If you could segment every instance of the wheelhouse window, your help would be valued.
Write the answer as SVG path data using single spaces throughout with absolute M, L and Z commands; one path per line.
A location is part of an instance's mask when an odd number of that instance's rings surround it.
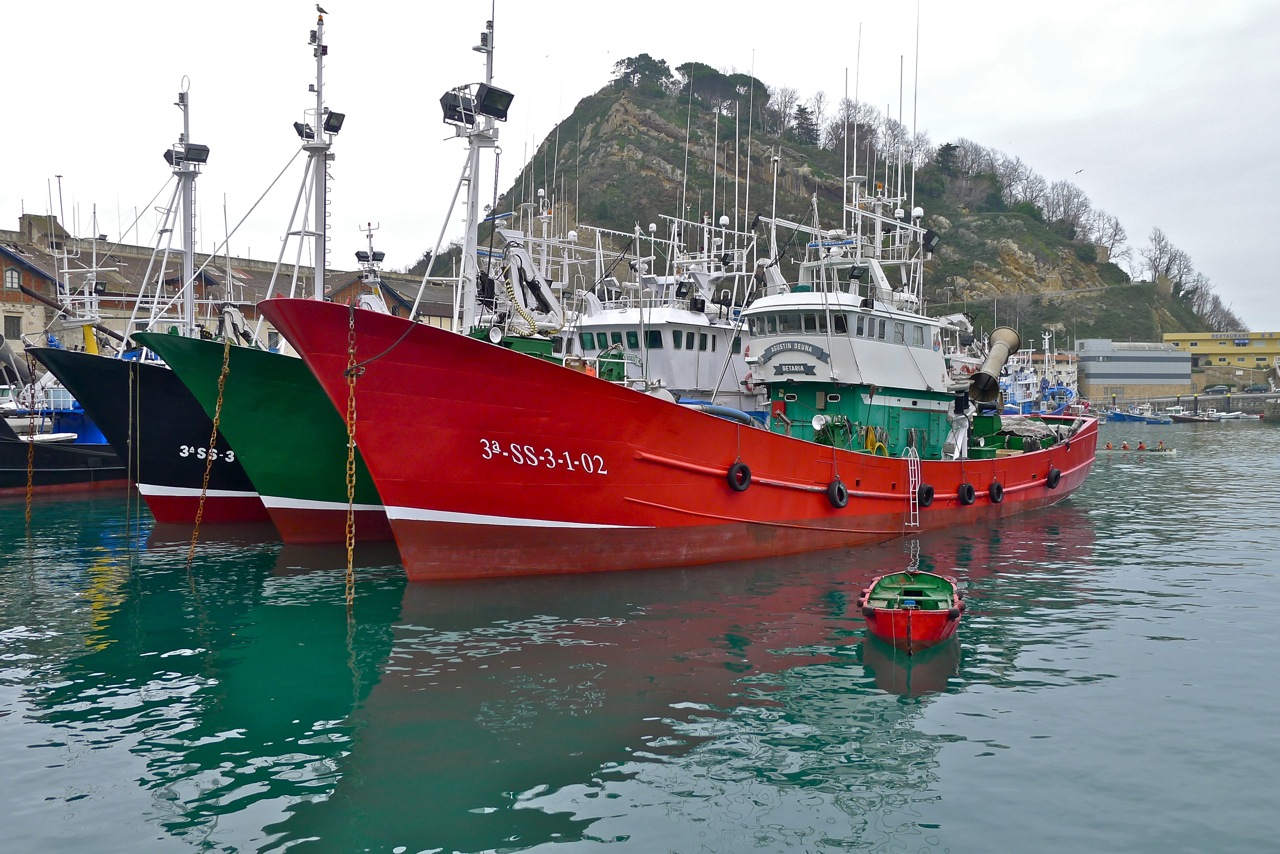
M 646 337 L 647 347 L 650 349 L 659 349 L 663 348 L 662 336 L 660 330 L 646 330 Z
M 699 333 L 698 349 L 701 351 L 706 351 L 708 344 L 708 337 L 706 333 Z
M 593 333 L 587 332 L 580 333 L 580 343 L 584 352 L 594 349 L 595 346 Z
M 735 355 L 740 353 L 742 349 L 742 340 L 740 336 L 734 336 L 732 340 L 731 351 Z
M 899 321 L 894 323 L 893 334 L 893 339 L 894 343 L 901 344 L 905 344 L 905 323 Z
M 685 350 L 692 350 L 695 345 L 695 333 L 692 331 L 688 331 L 685 336 Z
M 683 331 L 679 329 L 674 329 L 672 332 L 672 347 L 679 350 L 683 344 Z
M 626 335 L 628 349 L 636 350 L 639 349 L 639 333 L 635 330 L 627 330 Z
M 880 319 L 878 329 L 878 338 L 881 340 L 886 340 L 887 332 L 887 321 L 883 319 Z
M 622 342 L 622 333 L 619 331 L 615 331 L 610 333 L 610 339 L 612 344 L 621 346 Z M 601 335 L 604 333 L 600 333 Z
M 802 331 L 801 325 L 799 319 L 799 315 L 793 314 L 783 314 L 778 316 L 778 330 L 779 334 L 798 333 Z
M 832 325 L 834 334 L 848 335 L 848 321 L 846 315 L 841 314 L 837 314 L 832 317 Z
M 917 325 L 913 325 L 912 330 L 912 344 L 915 346 L 921 347 L 925 346 L 925 332 L 924 327 Z
M 772 335 L 777 334 L 778 329 L 776 316 L 770 315 L 766 317 L 767 334 Z
M 818 331 L 817 322 L 817 315 L 807 313 L 802 316 L 803 320 L 803 331 L 806 333 L 813 334 Z
M 865 326 L 866 318 L 859 314 L 856 321 L 856 335 L 859 337 L 865 337 Z

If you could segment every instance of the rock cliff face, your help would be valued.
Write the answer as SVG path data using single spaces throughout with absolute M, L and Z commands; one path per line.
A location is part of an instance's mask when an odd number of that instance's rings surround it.
M 775 215 L 792 222 L 813 223 L 816 209 L 821 228 L 840 227 L 843 176 L 854 169 L 842 153 L 771 136 L 762 129 L 758 108 L 739 103 L 741 115 L 734 117 L 732 102 L 718 113 L 696 101 L 609 87 L 584 100 L 551 132 L 499 203 L 498 210 L 513 210 L 545 189 L 563 231 L 585 224 L 627 233 L 681 213 L 688 219 L 726 215 L 743 230 L 756 214 Z M 1113 337 L 1123 340 L 1158 340 L 1162 332 L 1199 328 L 1196 319 L 1147 285 L 1131 285 L 1121 268 L 1098 259 L 1097 247 L 1070 240 L 1030 216 L 1001 209 L 998 187 L 956 181 L 926 165 L 915 176 L 915 204 L 925 209 L 924 224 L 941 235 L 941 245 L 926 267 L 926 295 L 933 313 L 967 310 L 982 327 L 1016 322 L 1035 340 L 1041 328 L 1065 329 L 1073 337 Z M 867 183 L 897 186 L 897 170 L 882 163 L 857 166 Z M 909 190 L 914 176 L 900 179 Z

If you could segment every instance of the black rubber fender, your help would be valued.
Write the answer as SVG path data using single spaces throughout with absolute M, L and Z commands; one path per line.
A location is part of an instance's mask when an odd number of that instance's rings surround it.
M 1046 479 L 1046 484 L 1049 489 L 1056 489 L 1060 482 L 1062 473 L 1057 467 L 1050 467 Z
M 826 490 L 829 501 L 834 508 L 841 509 L 847 506 L 849 499 L 848 489 L 839 477 L 831 481 Z
M 971 483 L 961 483 L 957 490 L 957 495 L 961 504 L 967 506 L 972 505 L 976 499 L 976 489 Z
M 917 500 L 920 507 L 925 508 L 929 507 L 933 502 L 935 495 L 935 491 L 933 486 L 929 484 L 921 484 L 917 490 Z
M 1004 491 L 1003 487 L 998 480 L 993 480 L 989 487 L 988 495 L 992 503 L 999 504 L 1003 501 Z
M 727 481 L 731 489 L 736 492 L 744 492 L 749 488 L 751 481 L 751 471 L 748 465 L 740 461 L 730 466 L 727 473 Z

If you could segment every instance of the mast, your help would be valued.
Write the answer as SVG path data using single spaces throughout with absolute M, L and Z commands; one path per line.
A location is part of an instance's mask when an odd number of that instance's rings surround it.
M 446 92 L 441 100 L 445 123 L 453 126 L 456 136 L 466 138 L 468 142 L 468 153 L 458 190 L 464 182 L 467 187 L 464 215 L 466 229 L 455 306 L 455 318 L 459 323 L 457 331 L 467 333 L 475 326 L 478 270 L 477 254 L 480 217 L 479 204 L 479 169 L 481 150 L 497 148 L 498 133 L 496 121 L 505 121 L 513 94 L 492 85 L 494 58 L 494 21 L 489 19 L 474 50 L 485 55 L 485 77 L 483 83 L 459 86 Z
M 181 323 L 183 335 L 194 337 L 197 333 L 195 322 L 194 273 L 194 187 L 199 165 L 184 156 L 179 157 L 177 145 L 171 152 L 173 170 L 179 184 L 182 250 L 182 306 Z M 183 129 L 179 142 L 183 155 L 187 153 L 189 137 L 189 89 L 184 87 L 183 91 L 179 92 L 176 104 L 182 112 Z
M 469 143 L 467 175 L 467 196 L 465 210 L 466 230 L 462 256 L 462 270 L 460 283 L 462 316 L 460 330 L 466 333 L 476 324 L 476 289 L 478 270 L 476 255 L 478 244 L 479 218 L 479 166 L 481 149 L 496 148 L 497 134 L 494 117 L 484 114 L 480 125 L 468 133 Z M 492 82 L 494 57 L 494 22 L 489 20 L 478 44 L 472 49 L 485 55 L 485 73 L 484 84 L 487 88 Z M 471 117 L 473 122 L 477 119 L 474 112 Z
M 309 40 L 316 63 L 316 79 L 308 88 L 315 96 L 315 106 L 303 111 L 303 121 L 294 121 L 293 127 L 302 143 L 301 149 L 308 155 L 301 182 L 267 290 L 268 297 L 275 293 L 277 280 L 292 238 L 297 239 L 289 297 L 298 293 L 302 256 L 307 238 L 311 238 L 313 252 L 312 265 L 313 285 L 310 298 L 320 300 L 325 299 L 324 282 L 327 264 L 328 200 L 327 195 L 328 165 L 334 158 L 332 151 L 333 137 L 342 129 L 346 114 L 332 111 L 324 105 L 323 81 L 324 59 L 329 52 L 324 40 L 324 12 L 318 15 L 316 28 L 310 31 Z M 260 334 L 263 321 L 260 317 L 254 334 Z
M 313 248 L 313 299 L 321 300 L 325 298 L 324 285 L 327 257 L 328 200 L 327 195 L 328 164 L 333 158 L 331 137 L 341 126 L 344 114 L 331 114 L 338 117 L 335 124 L 324 105 L 323 88 L 324 59 L 327 55 L 328 47 L 324 41 L 324 13 L 317 16 L 317 28 L 310 34 L 316 65 L 314 125 L 310 141 L 303 145 L 311 160 L 313 187 L 312 199 L 314 207 L 312 236 L 314 241 Z

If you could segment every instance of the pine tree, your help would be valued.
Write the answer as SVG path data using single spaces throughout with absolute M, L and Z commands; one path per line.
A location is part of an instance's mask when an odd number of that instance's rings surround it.
M 819 131 L 811 110 L 804 105 L 796 105 L 792 131 L 795 140 L 800 144 L 816 146 L 819 140 Z

